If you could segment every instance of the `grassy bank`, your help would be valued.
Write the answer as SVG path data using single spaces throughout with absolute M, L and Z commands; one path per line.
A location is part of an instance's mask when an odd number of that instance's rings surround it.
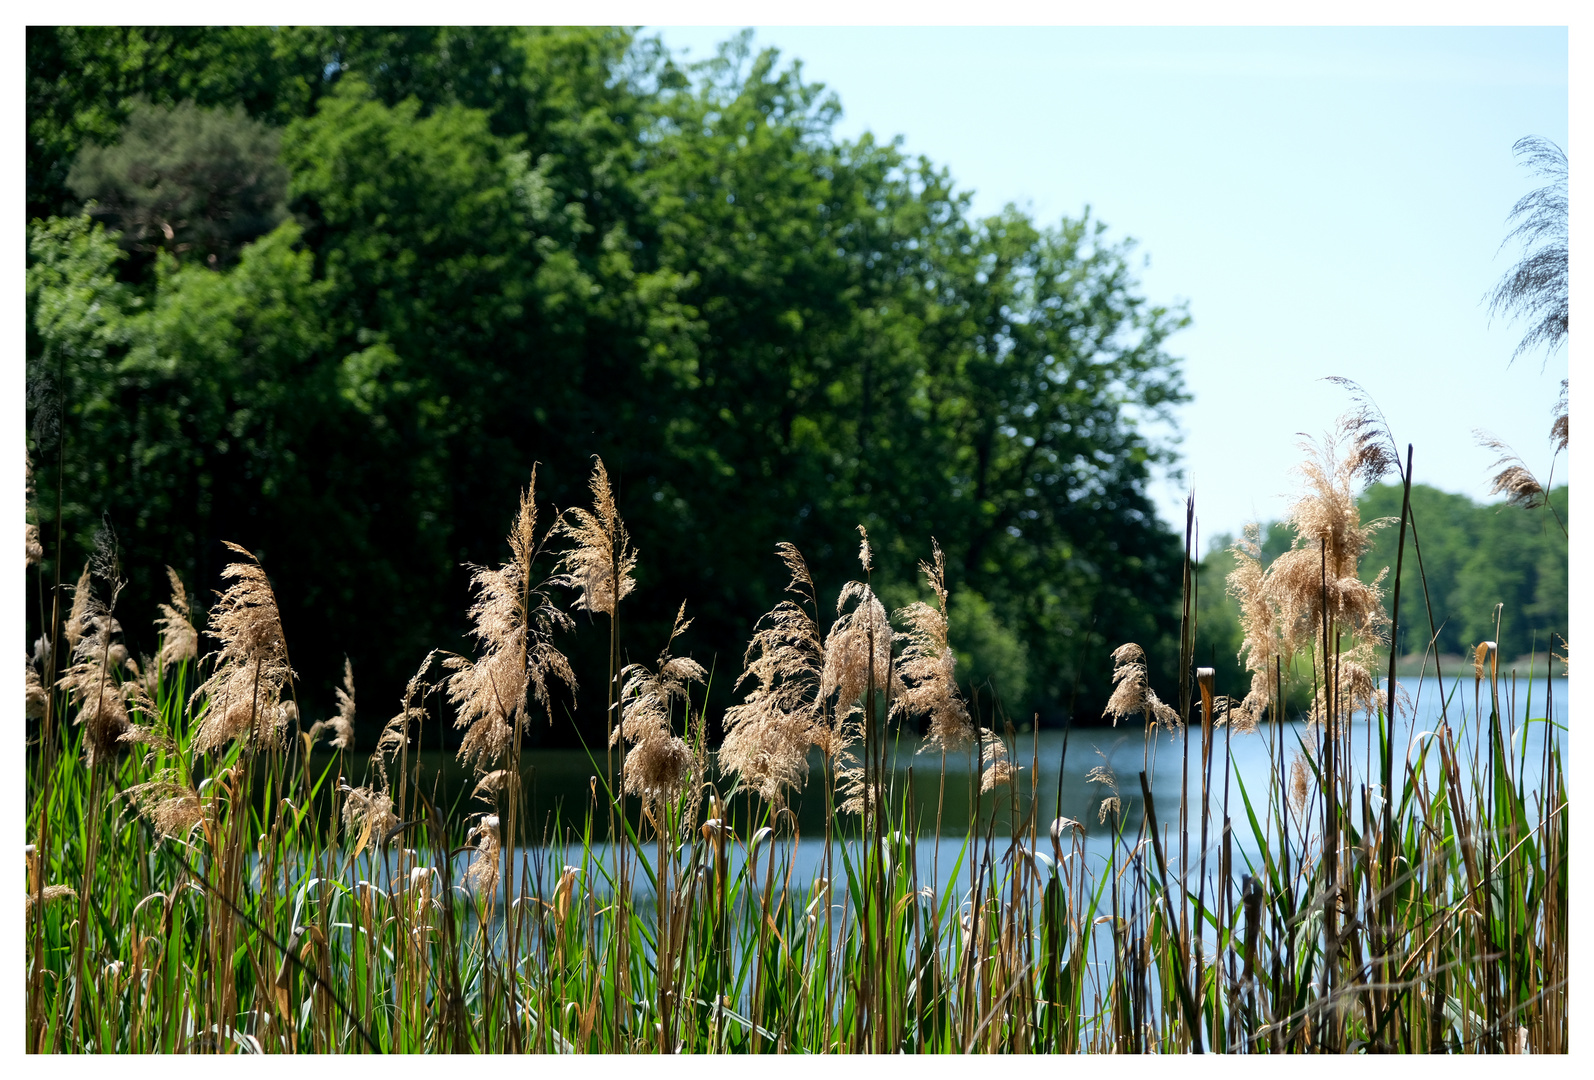
M 1178 800 L 1156 799 L 1149 775 L 1094 769 L 1091 828 L 1112 835 L 1106 855 L 1085 846 L 1086 823 L 1042 814 L 1057 794 L 1039 790 L 1038 741 L 957 691 L 939 549 L 922 565 L 929 599 L 889 614 L 875 596 L 869 540 L 830 620 L 799 551 L 781 546 L 790 597 L 760 622 L 717 751 L 700 707 L 705 671 L 666 643 L 653 664 L 620 664 L 660 643 L 626 642 L 624 613 L 637 558 L 599 464 L 591 504 L 539 530 L 534 488 L 524 494 L 505 565 L 475 569 L 475 655 L 427 655 L 369 762 L 349 750 L 355 691 L 351 672 L 330 719 L 305 726 L 271 581 L 242 548 L 210 616 L 204 659 L 180 585 L 162 615 L 162 655 L 133 664 L 118 643 L 116 553 L 105 549 L 50 619 L 56 646 L 29 660 L 29 710 L 39 721 L 28 767 L 28 1049 L 43 1052 L 1566 1052 L 1568 955 L 1567 790 L 1559 740 L 1516 738 L 1530 724 L 1557 724 L 1565 703 L 1512 700 L 1498 639 L 1443 672 L 1450 696 L 1438 727 L 1407 747 L 1389 736 L 1403 704 L 1376 663 L 1392 632 L 1380 587 L 1357 573 L 1369 540 L 1355 512 L 1353 482 L 1398 463 L 1354 423 L 1306 460 L 1292 550 L 1263 566 L 1241 541 L 1229 585 L 1240 605 L 1250 686 L 1221 686 L 1195 655 L 1199 609 L 1187 556 L 1177 671 L 1155 673 L 1132 642 L 1113 651 L 1112 720 L 1178 747 Z M 577 680 L 557 645 L 577 610 L 608 638 L 610 739 L 583 805 L 533 813 L 520 763 L 526 733 Z M 421 725 L 457 727 L 473 794 L 440 804 L 413 748 Z M 1264 741 L 1272 768 L 1265 784 L 1246 786 L 1231 761 L 1241 739 Z M 921 878 L 916 842 L 937 835 L 951 873 Z M 792 875 L 791 845 L 816 845 L 822 871 L 810 881 Z M 823 824 L 800 829 L 790 801 L 822 796 Z M 1312 723 L 1287 726 L 1283 701 L 1304 685 Z M 967 823 L 963 836 L 942 837 L 950 783 Z M 892 767 L 891 743 L 921 741 L 911 772 Z M 976 755 L 977 767 L 949 771 L 943 755 Z M 601 836 L 623 836 L 616 858 L 599 851 Z

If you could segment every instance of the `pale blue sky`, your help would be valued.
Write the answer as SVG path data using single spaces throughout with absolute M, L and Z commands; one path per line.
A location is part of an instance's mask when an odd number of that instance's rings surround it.
M 843 107 L 840 135 L 905 136 L 905 149 L 948 167 L 983 215 L 1014 201 L 1045 224 L 1088 206 L 1120 236 L 1133 236 L 1151 263 L 1141 272 L 1145 293 L 1157 302 L 1187 299 L 1194 324 L 1171 341 L 1195 400 L 1180 411 L 1183 461 L 1206 539 L 1283 513 L 1299 431 L 1317 436 L 1348 403 L 1322 376 L 1343 375 L 1360 381 L 1384 407 L 1398 440 L 1416 443 L 1415 478 L 1482 499 L 1494 456 L 1474 444 L 1472 429 L 1484 427 L 1510 442 L 1542 478 L 1547 467 L 1550 411 L 1567 370 L 1566 350 L 1508 361 L 1523 328 L 1489 320 L 1481 298 L 1517 254 L 1499 249 L 1510 207 L 1536 180 L 1514 163 L 1512 142 L 1531 133 L 1568 145 L 1567 36 L 1565 29 L 900 28 L 757 28 L 754 46 L 772 45 L 837 94 Z M 702 59 L 739 27 L 653 28 L 671 47 Z M 1161 483 L 1154 494 L 1166 519 L 1182 521 L 1183 484 Z

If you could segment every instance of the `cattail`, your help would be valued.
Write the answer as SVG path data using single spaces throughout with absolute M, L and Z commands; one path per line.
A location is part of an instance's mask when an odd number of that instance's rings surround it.
M 1116 685 L 1102 716 L 1112 715 L 1114 727 L 1119 719 L 1138 713 L 1172 731 L 1181 726 L 1181 721 L 1176 711 L 1161 701 L 1149 686 L 1144 652 L 1137 643 L 1125 643 L 1110 655 L 1116 665 L 1111 677 Z
M 683 740 L 671 732 L 671 704 L 678 700 L 687 706 L 689 683 L 702 682 L 708 674 L 695 660 L 669 655 L 674 639 L 687 629 L 691 621 L 684 618 L 684 602 L 676 617 L 670 637 L 654 671 L 633 663 L 621 671 L 621 723 L 612 736 L 611 743 L 624 739 L 632 749 L 625 757 L 623 779 L 625 791 L 642 799 L 647 807 L 658 809 L 679 794 L 685 778 L 695 759 Z
M 823 674 L 824 652 L 817 623 L 799 601 L 783 600 L 761 619 L 744 655 L 744 669 L 735 686 L 739 688 L 751 678 L 757 682 L 742 703 L 727 709 L 724 719 L 726 733 L 718 757 L 720 768 L 773 804 L 782 805 L 787 790 L 801 790 L 808 772 L 807 754 L 819 722 L 819 690 Z M 776 549 L 791 574 L 786 591 L 814 603 L 814 586 L 802 556 L 792 544 L 782 542 Z
M 548 679 L 555 676 L 573 689 L 577 682 L 566 657 L 552 645 L 553 632 L 573 625 L 567 615 L 552 603 L 544 590 L 531 584 L 532 563 L 542 548 L 536 539 L 535 468 L 529 486 L 522 492 L 516 521 L 508 539 L 512 557 L 499 568 L 473 566 L 472 583 L 478 595 L 469 612 L 482 653 L 475 662 L 457 655 L 444 660 L 444 666 L 455 672 L 447 681 L 449 698 L 457 707 L 455 726 L 467 729 L 459 751 L 459 759 L 479 773 L 489 771 L 508 754 L 513 743 L 514 722 L 523 719 L 530 700 L 549 707 Z
M 594 457 L 594 470 L 589 483 L 595 509 L 572 508 L 556 528 L 573 541 L 573 547 L 563 555 L 561 565 L 562 574 L 551 580 L 578 590 L 576 606 L 588 612 L 615 615 L 619 601 L 625 598 L 636 585 L 632 576 L 637 560 L 637 552 L 630 547 L 629 535 L 618 513 L 606 470 L 601 458 Z
M 161 670 L 172 664 L 198 658 L 198 635 L 192 623 L 191 607 L 184 586 L 175 571 L 169 565 L 166 569 L 171 586 L 171 604 L 159 604 L 160 616 L 154 621 L 162 646 L 155 660 Z
M 281 734 L 294 714 L 282 706 L 281 695 L 292 676 L 278 606 L 270 582 L 254 556 L 241 546 L 228 542 L 225 546 L 246 558 L 228 564 L 221 575 L 232 582 L 220 595 L 210 614 L 207 633 L 221 643 L 211 676 L 190 696 L 189 706 L 204 696 L 211 704 L 192 742 L 196 752 L 211 751 L 240 738 L 256 749 L 280 745 Z
M 919 565 L 938 601 L 935 608 L 918 601 L 895 613 L 909 628 L 901 636 L 905 644 L 897 669 L 905 688 L 892 700 L 892 716 L 929 716 L 929 726 L 920 753 L 935 747 L 947 752 L 967 744 L 973 738 L 973 725 L 954 678 L 955 656 L 948 642 L 948 594 L 945 584 L 945 557 L 939 545 L 932 539 L 933 562 Z

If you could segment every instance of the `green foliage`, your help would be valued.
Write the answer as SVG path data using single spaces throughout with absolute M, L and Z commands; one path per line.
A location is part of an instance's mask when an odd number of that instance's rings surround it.
M 1043 228 L 1015 209 L 976 221 L 946 172 L 871 138 L 837 139 L 838 103 L 790 66 L 735 39 L 713 60 L 682 73 L 656 44 L 614 29 L 40 30 L 29 32 L 30 385 L 66 410 L 64 558 L 69 573 L 103 514 L 121 529 L 132 575 L 125 610 L 153 611 L 168 563 L 207 596 L 224 538 L 246 544 L 285 587 L 281 601 L 311 698 L 327 699 L 346 652 L 386 701 L 427 648 L 461 644 L 467 562 L 495 562 L 513 495 L 539 461 L 544 491 L 561 507 L 581 500 L 591 454 L 602 454 L 644 556 L 625 649 L 653 649 L 683 598 L 696 619 L 684 646 L 706 661 L 731 661 L 783 584 L 773 545 L 788 539 L 804 550 L 825 598 L 855 573 L 856 523 L 876 538 L 877 582 L 910 586 L 934 536 L 947 552 L 950 590 L 990 606 L 966 611 L 972 669 L 999 677 L 1009 713 L 1060 719 L 1070 700 L 1092 716 L 1106 699 L 1110 648 L 1131 639 L 1166 661 L 1174 649 L 1164 616 L 1179 579 L 1179 548 L 1145 497 L 1151 469 L 1173 459 L 1141 426 L 1185 396 L 1166 342 L 1186 317 L 1141 298 L 1129 245 L 1086 216 Z M 161 153 L 206 157 L 200 132 L 243 129 L 241 117 L 279 133 L 291 220 L 237 250 L 236 264 L 117 259 L 114 235 L 81 224 L 64 180 L 101 174 L 157 116 L 186 117 Z M 601 671 L 601 653 L 575 645 L 578 671 Z M 40 484 L 40 520 L 53 520 L 53 487 Z M 53 442 L 33 446 L 36 469 L 52 467 Z
M 110 147 L 88 146 L 79 154 L 67 181 L 69 188 L 93 204 L 91 212 L 122 232 L 123 242 L 140 251 L 163 250 L 230 263 L 240 245 L 266 233 L 284 218 L 288 172 L 278 161 L 277 132 L 245 116 L 241 109 L 209 110 L 184 102 L 172 108 L 139 103 L 132 111 L 118 141 Z
M 1501 656 L 1513 658 L 1535 649 L 1542 653 L 1551 647 L 1551 636 L 1569 634 L 1568 536 L 1559 523 L 1568 521 L 1569 489 L 1563 485 L 1550 491 L 1550 508 L 1526 510 L 1501 503 L 1476 504 L 1466 497 L 1414 483 L 1411 498 L 1434 625 L 1439 626 L 1438 652 L 1460 653 L 1482 641 L 1496 639 L 1495 606 L 1505 605 L 1500 628 Z M 1428 612 L 1414 552 L 1407 550 L 1402 587 L 1401 654 L 1422 653 L 1430 636 Z M 1400 516 L 1401 489 L 1389 484 L 1372 487 L 1361 499 L 1363 518 Z M 1380 530 L 1363 567 L 1391 567 L 1388 585 L 1392 588 L 1396 531 Z

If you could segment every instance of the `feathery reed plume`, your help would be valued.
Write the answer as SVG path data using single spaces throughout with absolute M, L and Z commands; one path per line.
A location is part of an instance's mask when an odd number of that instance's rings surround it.
M 1366 474 L 1369 442 L 1374 437 L 1357 413 L 1342 418 L 1337 428 L 1318 445 L 1302 444 L 1308 458 L 1296 469 L 1305 482 L 1305 490 L 1290 508 L 1285 521 L 1297 532 L 1292 549 L 1279 556 L 1268 569 L 1268 592 L 1278 613 L 1284 654 L 1293 655 L 1302 645 L 1315 639 L 1322 615 L 1325 571 L 1328 614 L 1333 623 L 1368 641 L 1376 641 L 1387 619 L 1382 603 L 1382 584 L 1387 568 L 1370 584 L 1360 580 L 1357 564 L 1371 545 L 1372 533 L 1395 519 L 1381 519 L 1362 525 L 1356 500 L 1355 481 Z
M 161 615 L 154 621 L 162 644 L 155 663 L 162 670 L 173 664 L 198 658 L 198 634 L 192 623 L 191 607 L 184 586 L 174 569 L 167 565 L 167 572 L 171 587 L 171 603 L 157 605 Z
M 981 792 L 989 792 L 998 786 L 1012 784 L 1023 768 L 1010 760 L 1005 742 L 1002 736 L 992 728 L 981 732 L 981 751 L 982 769 Z
M 671 717 L 672 703 L 677 700 L 689 708 L 688 684 L 705 680 L 707 673 L 694 659 L 669 655 L 674 640 L 689 627 L 691 621 L 684 618 L 684 601 L 678 612 L 665 648 L 661 653 L 655 671 L 636 663 L 621 671 L 621 722 L 611 738 L 611 745 L 623 737 L 631 748 L 625 759 L 623 777 L 626 792 L 642 799 L 645 807 L 656 811 L 678 795 L 695 758 L 684 740 L 672 733 Z
M 744 655 L 744 670 L 736 684 L 737 690 L 750 678 L 757 682 L 743 702 L 728 709 L 723 717 L 726 734 L 717 758 L 722 771 L 736 774 L 739 784 L 751 788 L 772 805 L 782 805 L 786 791 L 802 789 L 808 771 L 807 750 L 822 727 L 819 723 L 819 688 L 823 676 L 824 651 L 817 622 L 801 603 L 783 599 L 760 620 Z M 776 549 L 791 575 L 785 590 L 817 607 L 812 579 L 800 553 L 792 544 L 782 542 Z
M 1112 678 L 1116 685 L 1102 716 L 1112 715 L 1114 727 L 1119 719 L 1140 712 L 1150 721 L 1161 725 L 1169 731 L 1177 730 L 1182 724 L 1176 711 L 1161 701 L 1148 684 L 1145 653 L 1137 643 L 1126 643 L 1110 654 L 1115 664 Z
M 1569 405 L 1569 379 L 1563 379 L 1559 396 L 1552 414 L 1553 418 L 1550 433 L 1551 442 L 1557 453 L 1566 451 L 1568 447 Z
M 1292 756 L 1290 775 L 1290 803 L 1298 815 L 1304 811 L 1308 794 L 1309 772 L 1305 759 L 1300 750 L 1296 749 Z
M 59 687 L 68 692 L 77 711 L 74 723 L 85 726 L 84 753 L 90 766 L 114 753 L 123 737 L 132 728 L 124 689 L 116 675 L 126 657 L 125 648 L 112 640 L 122 627 L 111 615 L 111 607 L 96 597 L 86 571 L 75 592 L 73 606 L 74 621 L 81 628 L 72 653 L 73 664 L 59 680 Z M 110 579 L 112 606 L 122 586 L 120 579 Z
M 930 723 L 920 753 L 935 747 L 948 751 L 966 745 L 973 737 L 973 724 L 954 679 L 955 656 L 948 642 L 948 593 L 945 583 L 945 557 L 938 543 L 932 538 L 933 562 L 918 564 L 937 599 L 936 608 L 919 601 L 897 611 L 896 616 L 909 627 L 900 637 L 905 643 L 897 669 L 905 688 L 892 702 L 892 716 L 928 715 Z
M 600 458 L 594 457 L 594 470 L 589 483 L 595 509 L 591 511 L 578 507 L 570 509 L 556 527 L 557 531 L 570 538 L 574 544 L 563 556 L 560 566 L 562 572 L 550 581 L 578 590 L 575 606 L 592 613 L 615 615 L 618 603 L 634 589 L 633 576 L 638 554 L 631 546 L 628 532 L 618 513 L 605 466 Z
M 28 719 L 41 719 L 45 714 L 48 701 L 48 693 L 43 684 L 33 658 L 25 653 L 25 671 L 26 697 L 25 714 Z
M 204 807 L 196 792 L 189 786 L 178 781 L 176 770 L 167 768 L 148 781 L 129 786 L 122 792 L 138 813 L 149 820 L 160 836 L 184 840 L 204 818 Z
M 32 512 L 35 491 L 31 466 L 31 455 L 25 455 L 25 566 L 37 565 L 42 559 L 44 554 L 40 538 L 38 525 L 34 522 L 26 520 L 26 515 Z
M 203 753 L 243 737 L 253 749 L 280 745 L 282 733 L 297 714 L 281 701 L 282 691 L 292 677 L 277 601 L 268 579 L 255 556 L 239 545 L 224 541 L 227 547 L 245 558 L 228 564 L 221 576 L 232 582 L 219 596 L 209 615 L 207 634 L 222 643 L 209 678 L 190 695 L 190 707 L 203 696 L 211 704 L 195 734 L 192 748 Z
M 503 761 L 513 745 L 515 723 L 523 723 L 530 700 L 549 707 L 548 681 L 551 675 L 573 689 L 577 682 L 566 657 L 551 643 L 554 631 L 571 627 L 571 619 L 551 601 L 544 587 L 531 584 L 532 565 L 542 548 L 536 536 L 535 467 L 529 485 L 522 493 L 516 521 L 508 538 L 512 557 L 499 568 L 472 566 L 472 584 L 478 595 L 469 612 L 482 653 L 475 662 L 461 656 L 448 656 L 443 665 L 455 673 L 447 681 L 449 700 L 457 707 L 455 727 L 467 729 L 458 754 L 460 761 L 482 774 Z
M 467 844 L 475 846 L 476 852 L 466 872 L 466 880 L 480 893 L 492 894 L 496 892 L 500 876 L 501 839 L 499 817 L 493 813 L 482 816 L 477 825 L 467 836 Z
M 346 657 L 343 685 L 335 689 L 335 697 L 338 707 L 338 713 L 328 720 L 315 722 L 308 731 L 312 744 L 321 730 L 328 730 L 334 733 L 328 744 L 332 749 L 345 749 L 352 745 L 354 715 L 355 711 L 354 688 L 352 673 L 352 662 Z
M 74 651 L 84 632 L 89 615 L 88 607 L 92 596 L 90 568 L 86 562 L 83 570 L 73 590 L 73 601 L 63 629 L 69 655 Z
M 436 650 L 431 650 L 406 685 L 399 712 L 387 722 L 379 736 L 373 756 L 385 787 L 387 782 L 386 762 L 401 753 L 408 745 L 410 724 L 423 722 L 426 714 L 420 704 L 434 687 L 424 679 L 436 655 Z
M 61 899 L 76 899 L 78 895 L 75 889 L 70 886 L 57 884 L 44 886 L 40 895 L 43 904 L 48 904 Z M 34 906 L 35 900 L 34 892 L 30 889 L 26 895 L 26 910 L 31 912 Z
M 1244 639 L 1238 654 L 1251 674 L 1250 690 L 1239 706 L 1232 711 L 1233 715 L 1244 714 L 1246 724 L 1254 727 L 1280 692 L 1277 661 L 1284 656 L 1274 607 L 1268 594 L 1268 579 L 1261 562 L 1260 528 L 1255 522 L 1245 525 L 1243 536 L 1230 549 L 1235 561 L 1235 568 L 1227 579 L 1227 591 L 1239 601 L 1239 619 Z
M 1122 804 L 1120 792 L 1116 780 L 1116 776 L 1101 751 L 1097 749 L 1098 756 L 1102 757 L 1103 764 L 1092 767 L 1086 776 L 1087 783 L 1099 783 L 1105 785 L 1112 794 L 1103 799 L 1098 809 L 1098 823 L 1104 823 L 1109 813 L 1120 813 Z
M 361 843 L 378 842 L 400 822 L 393 810 L 393 800 L 390 793 L 383 789 L 374 787 L 351 788 L 346 785 L 340 786 L 345 798 L 342 810 L 342 819 L 347 834 L 361 838 Z
M 867 742 L 867 727 L 872 721 L 873 696 L 884 688 L 899 694 L 903 689 L 899 674 L 893 670 L 891 650 L 893 635 L 885 610 L 867 583 L 852 580 L 843 587 L 837 601 L 837 617 L 825 639 L 825 653 L 819 694 L 822 702 L 835 697 L 831 728 L 817 732 L 815 742 L 835 761 L 837 788 L 844 798 L 838 809 L 843 813 L 859 813 L 875 805 L 879 786 L 868 779 L 868 765 L 859 762 L 849 748 L 858 742 Z M 872 555 L 865 529 L 859 526 L 862 539 L 858 558 L 866 571 L 872 570 Z
M 1243 637 L 1240 653 L 1253 677 L 1247 697 L 1233 712 L 1237 726 L 1251 730 L 1280 689 L 1276 684 L 1277 664 L 1318 640 L 1325 618 L 1352 635 L 1352 644 L 1337 659 L 1338 688 L 1334 694 L 1342 721 L 1374 704 L 1373 681 L 1368 669 L 1389 620 L 1382 603 L 1385 567 L 1371 583 L 1362 581 L 1357 568 L 1375 530 L 1393 522 L 1389 518 L 1362 524 L 1356 501 L 1356 482 L 1376 480 L 1393 461 L 1387 446 L 1388 434 L 1366 406 L 1343 416 L 1336 427 L 1319 445 L 1301 444 L 1308 457 L 1297 469 L 1306 487 L 1291 507 L 1285 522 L 1296 531 L 1292 548 L 1262 568 L 1259 530 L 1252 524 L 1232 550 L 1237 564 L 1228 581 L 1229 592 L 1240 600 Z M 1321 687 L 1313 719 L 1322 723 L 1326 687 Z
M 1499 471 L 1493 476 L 1489 494 L 1505 494 L 1509 505 L 1531 510 L 1543 504 L 1545 497 L 1544 488 L 1509 445 L 1484 430 L 1478 429 L 1473 432 L 1477 445 L 1501 454 L 1489 469 Z

